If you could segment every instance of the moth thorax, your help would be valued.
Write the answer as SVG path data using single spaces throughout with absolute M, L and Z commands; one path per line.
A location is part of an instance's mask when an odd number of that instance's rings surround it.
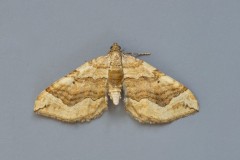
M 110 98 L 113 102 L 114 105 L 118 105 L 119 103 L 120 97 L 121 99 L 121 90 L 116 88 L 116 89 L 111 90 L 109 93 Z

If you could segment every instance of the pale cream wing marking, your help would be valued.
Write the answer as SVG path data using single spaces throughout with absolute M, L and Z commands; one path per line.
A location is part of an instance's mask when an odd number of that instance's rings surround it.
M 194 113 L 199 110 L 198 103 L 193 93 L 183 85 L 177 81 L 163 73 L 147 63 L 143 61 L 131 56 L 123 55 L 122 60 L 123 64 L 124 80 L 123 84 L 124 88 L 125 96 L 125 103 L 126 109 L 134 118 L 143 123 L 167 123 Z
M 109 61 L 108 56 L 102 56 L 85 63 L 81 66 L 64 77 L 58 80 L 51 85 L 46 89 L 40 93 L 35 102 L 34 111 L 38 114 L 56 119 L 67 122 L 75 122 L 79 121 L 81 122 L 88 121 L 92 119 L 96 118 L 101 115 L 103 111 L 107 109 L 107 91 L 108 65 Z

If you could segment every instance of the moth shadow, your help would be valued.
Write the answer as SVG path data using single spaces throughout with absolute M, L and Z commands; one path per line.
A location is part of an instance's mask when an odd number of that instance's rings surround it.
M 129 115 L 128 117 L 126 110 L 125 112 L 124 102 L 120 100 L 119 104 L 117 106 L 113 104 L 111 100 L 109 100 L 108 103 L 108 111 L 105 113 L 108 121 L 112 123 L 123 123 L 121 122 L 129 118 Z
M 97 120 L 95 119 L 88 121 L 81 122 L 79 121 L 73 122 L 69 122 L 56 119 L 56 118 L 44 116 L 39 115 L 33 112 L 32 115 L 32 121 L 36 121 L 37 123 L 37 121 L 41 123 L 56 123 L 56 125 L 64 126 L 77 129 L 80 127 L 82 127 L 86 126 L 93 121 Z

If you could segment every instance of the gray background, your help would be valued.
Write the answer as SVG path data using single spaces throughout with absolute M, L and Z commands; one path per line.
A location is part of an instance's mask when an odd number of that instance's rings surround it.
M 57 160 L 61 159 L 80 160 L 112 159 L 116 160 L 129 159 L 137 160 L 154 159 L 179 159 L 190 160 L 214 159 L 223 160 L 240 158 L 240 115 L 240 108 L 239 104 L 240 94 L 239 78 L 240 45 L 240 1 L 236 0 L 150 0 L 121 0 L 91 0 L 82 1 L 76 0 L 0 0 L 0 101 L 0 160 L 35 160 L 46 159 Z M 153 55 L 141 58 L 178 80 L 191 89 L 197 96 L 200 103 L 200 112 L 196 114 L 167 125 L 142 125 L 132 119 L 125 113 L 123 103 L 116 107 L 110 106 L 109 110 L 100 118 L 89 123 L 73 125 L 38 116 L 33 113 L 33 106 L 36 96 L 50 84 L 86 61 L 107 53 L 112 42 L 118 42 L 126 51 L 139 52 L 149 51 Z

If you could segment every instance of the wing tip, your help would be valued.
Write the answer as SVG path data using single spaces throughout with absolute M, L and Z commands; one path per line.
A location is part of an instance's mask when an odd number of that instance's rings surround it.
M 85 115 L 74 114 L 74 112 L 69 112 L 68 108 L 66 108 L 61 111 L 57 111 L 53 105 L 45 102 L 40 99 L 36 99 L 33 111 L 38 115 L 39 115 L 54 119 L 64 122 L 69 123 L 75 123 L 79 122 L 83 123 L 84 122 L 88 122 L 99 117 L 103 114 L 104 111 L 108 109 L 107 104 L 106 98 L 105 97 L 105 101 L 98 105 L 101 105 L 94 111 Z
M 125 101 L 126 106 L 126 110 L 131 116 L 132 117 L 141 123 L 146 124 L 165 124 L 170 123 L 181 118 L 186 117 L 195 113 L 199 112 L 198 104 L 196 100 L 195 102 L 195 106 L 193 107 L 191 107 L 180 105 L 174 109 L 157 106 L 148 100 L 145 99 L 145 100 L 138 102 L 128 98 Z M 146 103 L 142 102 L 144 101 L 148 102 Z

